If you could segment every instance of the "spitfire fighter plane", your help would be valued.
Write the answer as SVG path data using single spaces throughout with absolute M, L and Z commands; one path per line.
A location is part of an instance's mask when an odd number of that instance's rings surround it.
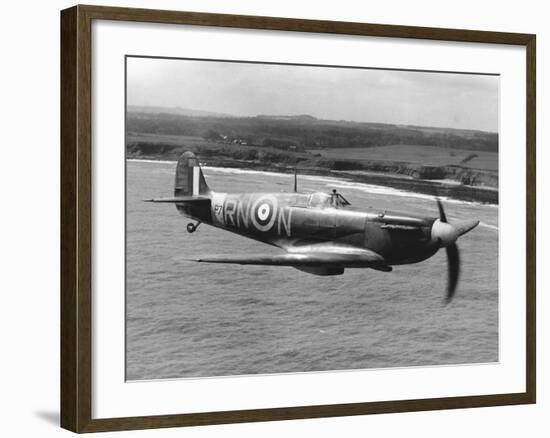
M 176 166 L 174 197 L 149 199 L 148 202 L 173 203 L 180 213 L 196 222 L 187 224 L 187 231 L 192 234 L 202 222 L 213 226 L 275 246 L 283 250 L 280 254 L 239 255 L 196 259 L 197 262 L 255 265 L 289 266 L 308 273 L 323 276 L 343 274 L 346 268 L 367 268 L 391 273 L 392 266 L 422 262 L 432 256 L 440 249 L 445 248 L 448 262 L 447 303 L 452 299 L 457 285 L 460 264 L 457 239 L 477 226 L 478 220 L 448 221 L 441 202 L 437 200 L 439 217 L 435 218 L 398 215 L 357 211 L 351 208 L 349 202 L 335 191 L 331 193 L 318 192 L 309 194 L 296 192 L 292 193 L 224 193 L 211 191 L 206 182 L 198 160 L 192 152 L 184 152 Z

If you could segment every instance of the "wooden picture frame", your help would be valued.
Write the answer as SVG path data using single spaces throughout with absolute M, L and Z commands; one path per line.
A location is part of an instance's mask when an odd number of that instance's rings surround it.
M 61 12 L 61 427 L 76 432 L 88 432 L 266 421 L 388 413 L 536 403 L 536 322 L 535 267 L 536 263 L 535 232 L 536 202 L 535 135 L 536 85 L 535 72 L 536 35 L 526 34 L 310 20 L 282 18 L 87 6 L 76 6 Z M 91 152 L 92 114 L 91 72 L 92 68 L 92 24 L 93 20 L 105 20 L 271 30 L 364 36 L 498 44 L 524 46 L 526 50 L 526 160 L 527 164 L 526 255 L 526 391 L 518 393 L 323 405 L 167 415 L 157 415 L 121 418 L 92 418 L 92 218 L 92 156 Z

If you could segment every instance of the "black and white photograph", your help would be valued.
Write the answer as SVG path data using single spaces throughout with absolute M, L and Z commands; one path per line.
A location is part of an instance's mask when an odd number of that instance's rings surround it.
M 248 61 L 126 56 L 126 292 L 126 380 L 131 381 L 337 371 L 495 363 L 499 361 L 499 75 L 489 73 L 404 70 L 350 66 L 262 63 Z

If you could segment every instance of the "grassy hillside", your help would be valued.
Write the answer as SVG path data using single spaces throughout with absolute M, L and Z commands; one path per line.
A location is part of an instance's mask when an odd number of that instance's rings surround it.
M 302 173 L 327 174 L 334 172 L 358 180 L 375 180 L 380 184 L 390 181 L 389 176 L 395 175 L 390 185 L 408 187 L 431 193 L 434 189 L 421 182 L 429 180 L 453 180 L 465 186 L 498 187 L 498 134 L 453 129 L 416 127 L 320 120 L 310 116 L 280 117 L 259 116 L 246 118 L 209 116 L 193 116 L 174 114 L 137 112 L 127 114 L 126 158 L 176 160 L 184 150 L 190 150 L 198 154 L 204 164 L 214 166 L 252 168 L 285 172 L 297 166 Z M 487 195 L 484 191 L 479 198 L 494 203 L 499 194 Z M 477 199 L 477 195 L 470 190 L 466 192 L 467 199 Z M 403 178 L 416 183 L 403 183 Z
M 216 116 L 194 116 L 178 114 L 138 112 L 129 112 L 127 118 L 127 131 L 133 133 L 160 134 L 200 137 L 220 142 L 237 141 L 256 146 L 274 146 L 281 149 L 295 148 L 299 150 L 333 148 L 363 148 L 392 145 L 419 145 L 468 150 L 498 152 L 498 134 L 479 131 L 407 126 L 373 123 L 363 123 L 344 121 L 322 120 L 307 115 L 293 116 L 220 117 Z
M 445 148 L 433 146 L 411 145 L 407 145 L 403 144 L 365 148 L 336 148 L 318 149 L 308 150 L 313 154 L 319 154 L 325 158 L 334 159 L 339 159 L 343 157 L 350 160 L 367 161 L 395 161 L 433 166 L 458 166 L 471 169 L 498 171 L 498 153 L 489 151 L 476 151 L 454 148 Z

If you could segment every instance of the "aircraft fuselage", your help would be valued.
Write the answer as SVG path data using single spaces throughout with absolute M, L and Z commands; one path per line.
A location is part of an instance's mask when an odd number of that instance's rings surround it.
M 330 195 L 323 193 L 304 194 L 300 193 L 220 193 L 210 192 L 211 203 L 209 208 L 187 204 L 176 205 L 181 213 L 198 221 L 256 240 L 287 249 L 297 245 L 315 244 L 329 241 L 346 247 L 367 248 L 382 255 L 389 265 L 419 262 L 433 255 L 440 248 L 431 240 L 431 227 L 436 219 L 357 211 L 332 205 Z

